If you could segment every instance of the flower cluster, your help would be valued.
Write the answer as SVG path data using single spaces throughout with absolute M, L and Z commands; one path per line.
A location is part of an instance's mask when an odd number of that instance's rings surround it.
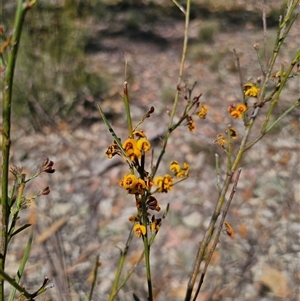
M 234 119 L 238 118 L 242 118 L 243 114 L 247 109 L 246 105 L 242 104 L 239 104 L 235 106 L 232 103 L 228 108 L 227 110 Z
M 136 177 L 134 174 L 128 174 L 123 177 L 123 180 L 120 181 L 119 185 L 125 189 L 126 190 L 128 194 L 137 194 L 144 195 L 146 190 L 148 190 L 148 188 L 144 180 Z
M 142 152 L 146 152 L 150 149 L 151 145 L 149 141 L 147 139 L 143 131 L 135 131 L 132 133 L 138 137 L 136 139 L 132 138 L 129 138 L 124 142 L 122 146 L 125 152 L 126 156 L 127 157 L 132 161 L 134 161 L 140 158 L 142 154 Z
M 171 190 L 172 190 L 173 182 L 173 178 L 168 174 L 163 175 L 165 176 L 159 176 L 154 179 L 154 184 L 159 187 L 158 188 L 157 191 L 161 193 L 166 193 Z
M 153 212 L 160 212 L 161 208 L 157 200 L 154 196 L 155 193 L 166 193 L 172 190 L 174 183 L 174 178 L 180 179 L 178 182 L 188 177 L 190 168 L 186 162 L 181 165 L 176 161 L 171 161 L 170 168 L 174 175 L 166 174 L 163 176 L 155 176 L 156 172 L 155 166 L 152 165 L 152 171 L 151 173 L 146 170 L 145 159 L 145 153 L 150 150 L 151 145 L 144 132 L 136 127 L 130 131 L 129 137 L 124 142 L 116 136 L 111 128 L 115 141 L 109 147 L 106 152 L 106 157 L 111 158 L 116 155 L 123 157 L 129 165 L 130 172 L 123 177 L 119 184 L 127 193 L 135 196 L 135 204 L 137 211 L 133 216 L 129 217 L 129 221 L 133 224 L 133 231 L 137 237 L 147 236 L 147 231 L 156 232 L 160 229 L 162 218 L 157 218 Z M 195 130 L 195 124 L 191 115 L 187 113 L 193 106 L 195 114 L 196 108 L 200 108 L 197 114 L 199 118 L 205 119 L 207 112 L 207 107 L 199 103 L 200 94 L 199 96 L 188 102 L 189 109 L 187 109 L 176 126 L 179 126 L 182 122 L 186 121 L 191 131 Z M 147 118 L 154 109 L 150 109 L 138 124 L 138 126 Z M 152 192 L 151 190 L 154 184 L 156 187 Z
M 198 103 L 200 110 L 196 113 L 198 117 L 198 118 L 205 119 L 207 114 L 208 110 L 207 106 L 202 104 Z M 194 132 L 195 128 L 196 128 L 195 123 L 192 116 L 191 115 L 187 115 L 186 118 L 187 123 L 186 124 L 190 132 Z
M 182 167 L 179 165 L 177 161 L 172 161 L 170 164 L 170 169 L 174 174 L 177 178 L 181 178 L 188 177 L 189 175 L 189 170 L 190 170 L 189 166 L 185 161 Z
M 146 233 L 146 227 L 143 225 L 139 223 L 136 223 L 133 228 L 133 232 L 134 231 L 136 236 L 139 238 L 143 235 L 147 234 Z
M 131 137 L 128 138 L 122 145 L 123 151 L 125 152 L 125 156 L 129 158 L 131 160 L 129 161 L 134 161 L 140 158 L 143 152 L 147 152 L 151 147 L 151 145 L 146 136 L 142 130 L 138 130 L 140 131 L 133 131 Z M 110 159 L 117 154 L 121 156 L 122 152 L 118 144 L 117 144 L 115 140 L 114 143 L 109 146 L 107 151 L 106 152 L 106 157 Z

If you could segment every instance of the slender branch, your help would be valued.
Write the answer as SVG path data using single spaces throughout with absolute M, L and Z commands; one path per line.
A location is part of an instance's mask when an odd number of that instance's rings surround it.
M 211 259 L 218 243 L 219 243 L 219 239 L 224 222 L 229 209 L 234 195 L 236 191 L 237 187 L 242 168 L 239 168 L 232 188 L 231 193 L 227 202 L 224 210 L 222 216 L 220 223 L 211 248 L 209 252 L 208 256 L 205 262 L 205 265 L 201 274 L 200 279 L 193 301 L 197 301 L 196 300 L 199 293 L 204 280 L 205 275 Z
M 92 299 L 93 292 L 95 287 L 97 278 L 99 263 L 99 255 L 96 256 L 95 264 L 93 272 L 93 279 L 89 295 L 89 299 L 87 300 L 91 301 Z
M 153 177 L 158 169 L 161 161 L 164 155 L 169 138 L 171 133 L 174 129 L 173 121 L 177 107 L 178 103 L 179 95 L 179 91 L 178 87 L 181 85 L 183 72 L 184 68 L 186 55 L 188 40 L 189 23 L 190 21 L 189 17 L 190 15 L 190 5 L 191 0 L 187 0 L 187 4 L 185 14 L 185 28 L 184 35 L 183 48 L 180 67 L 179 75 L 177 85 L 174 102 L 170 118 L 168 129 L 166 133 L 162 148 L 156 163 L 154 167 L 153 168 L 151 175 Z M 179 125 L 179 122 L 176 124 Z
M 26 0 L 18 0 L 14 23 L 13 30 L 13 35 L 11 36 L 10 43 L 11 49 L 9 55 L 4 78 L 3 87 L 3 122 L 2 145 L 2 171 L 1 180 L 2 184 L 1 205 L 0 211 L 1 217 L 0 249 L 0 267 L 4 272 L 7 247 L 7 231 L 9 216 L 9 211 L 8 184 L 9 162 L 11 139 L 10 141 L 11 119 L 12 95 L 13 87 L 13 83 L 16 61 L 21 38 L 22 29 L 24 22 L 26 12 L 34 3 L 34 1 L 25 5 Z M 4 301 L 4 283 L 2 278 L 0 282 L 0 299 Z
M 185 63 L 187 48 L 188 40 L 188 36 L 190 17 L 190 10 L 191 0 L 187 0 L 187 2 L 185 14 L 185 26 L 184 35 L 183 48 L 181 60 L 179 75 L 177 83 L 177 87 L 181 85 L 183 73 Z M 176 92 L 173 107 L 170 118 L 169 127 L 171 127 L 173 123 L 173 118 L 174 118 L 178 103 L 179 95 L 179 91 L 180 90 L 176 89 Z
M 285 73 L 280 76 L 280 85 L 277 89 L 270 106 L 266 116 L 266 118 L 262 127 L 262 128 L 261 132 L 264 133 L 265 132 L 272 114 L 275 107 L 279 99 L 281 93 L 284 87 L 285 87 L 291 73 L 294 67 L 300 60 L 300 50 L 298 50 L 288 69 Z
M 250 142 L 245 146 L 244 151 L 246 151 L 249 149 L 265 136 L 268 132 L 272 129 L 287 115 L 293 110 L 297 107 L 300 106 L 300 98 L 289 108 L 278 118 L 263 132 L 257 137 Z
M 125 259 L 129 249 L 129 247 L 133 237 L 133 225 L 128 236 L 126 244 L 124 250 L 121 251 L 121 254 L 117 270 L 114 281 L 108 301 L 113 301 L 116 296 L 119 289 L 118 290 L 118 286 L 120 278 L 125 261 Z
M 21 278 L 23 274 L 29 255 L 33 240 L 33 233 L 31 233 L 25 250 L 22 259 L 19 269 L 15 278 L 15 282 L 19 284 Z M 10 292 L 10 294 L 8 300 L 9 301 L 13 301 L 15 295 L 16 289 L 17 288 L 13 287 Z

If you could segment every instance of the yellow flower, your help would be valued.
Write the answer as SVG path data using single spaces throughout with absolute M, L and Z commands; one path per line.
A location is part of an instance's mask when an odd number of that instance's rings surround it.
M 145 138 L 142 138 L 137 141 L 137 146 L 138 150 L 146 152 L 150 149 L 151 145 L 149 141 Z
M 142 236 L 140 235 L 145 235 L 146 233 L 146 227 L 143 225 L 139 224 L 135 224 L 133 228 L 133 232 L 134 231 L 136 236 L 139 238 Z
M 124 150 L 127 151 L 131 149 L 132 149 L 136 148 L 136 140 L 132 138 L 128 138 L 123 144 L 123 146 L 122 144 Z
M 217 144 L 223 147 L 226 143 L 227 142 L 225 138 L 224 138 L 222 134 L 218 134 L 217 137 L 217 139 L 212 142 L 215 144 Z
M 253 97 L 257 97 L 260 91 L 260 88 L 256 87 L 254 84 L 249 82 L 249 83 L 244 84 L 243 86 L 244 90 L 244 94 L 247 96 Z
M 207 106 L 203 105 L 201 105 L 201 109 L 200 110 L 197 114 L 198 117 L 202 119 L 205 119 L 207 114 L 208 109 Z
M 154 183 L 157 187 L 158 185 L 158 192 L 163 192 L 167 193 L 169 191 L 167 190 L 172 190 L 173 180 L 171 176 L 167 174 L 164 177 L 160 176 L 159 176 L 154 179 Z
M 127 175 L 125 175 L 123 179 L 119 184 L 121 186 L 130 194 L 139 194 L 143 195 L 145 192 L 145 191 L 147 188 L 145 181 L 141 179 L 138 179 L 135 175 L 131 174 Z
M 137 148 L 137 144 L 136 140 L 132 138 L 128 138 L 123 144 L 122 146 L 125 151 L 126 157 L 128 157 L 131 161 L 135 161 L 133 160 L 140 158 L 141 154 L 140 150 Z
M 138 137 L 139 138 L 146 138 L 146 136 L 144 132 L 142 131 L 144 130 L 136 130 L 132 132 L 132 135 L 134 135 Z
M 129 192 L 127 193 L 131 193 L 131 192 L 134 188 L 138 182 L 138 180 L 136 176 L 132 174 L 128 174 L 130 175 L 125 175 L 122 181 L 119 183 L 120 185 L 121 186 Z
M 170 169 L 175 175 L 179 173 L 181 169 L 181 168 L 178 163 L 177 161 L 172 161 L 170 164 Z
M 238 118 L 242 118 L 242 113 L 240 111 L 234 110 L 229 114 L 235 119 Z
M 175 174 L 177 178 L 189 177 L 189 166 L 185 161 L 182 167 L 181 168 L 177 162 L 178 161 L 173 161 L 173 162 L 171 162 L 170 168 Z M 174 163 L 175 162 L 176 162 L 176 164 Z
M 150 226 L 150 228 L 152 232 L 157 231 L 161 228 L 160 227 L 161 219 L 155 219 L 155 217 Z
M 145 191 L 147 187 L 144 180 L 140 179 L 137 179 L 137 181 L 132 189 L 131 195 L 132 194 L 137 194 L 135 193 L 139 194 L 144 195 Z
M 182 171 L 184 171 L 184 176 L 187 177 L 189 176 L 189 172 L 190 170 L 189 163 L 188 165 L 185 161 L 182 168 Z
M 242 104 L 238 104 L 235 109 L 237 111 L 241 112 L 241 113 L 245 112 L 247 108 L 246 105 Z

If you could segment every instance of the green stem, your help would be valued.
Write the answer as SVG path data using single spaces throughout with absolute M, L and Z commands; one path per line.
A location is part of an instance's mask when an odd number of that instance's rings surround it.
M 179 125 L 186 116 L 184 115 L 176 125 L 173 125 L 173 121 L 177 107 L 178 103 L 179 96 L 179 92 L 178 88 L 181 84 L 185 61 L 187 48 L 188 38 L 189 22 L 190 8 L 191 0 L 187 0 L 187 5 L 185 13 L 185 29 L 184 33 L 183 50 L 181 60 L 179 75 L 177 85 L 177 90 L 176 90 L 174 102 L 170 118 L 168 129 L 166 134 L 165 137 L 162 148 L 155 166 L 154 166 L 152 171 L 151 176 L 154 177 L 158 169 L 165 152 L 171 132 Z
M 118 266 L 114 281 L 112 288 L 111 293 L 109 297 L 108 301 L 113 301 L 115 298 L 119 290 L 118 286 L 120 278 L 125 261 L 129 248 L 131 242 L 133 237 L 133 227 L 132 227 L 129 234 L 124 250 L 121 251 L 121 255 Z
M 99 263 L 99 255 L 96 256 L 95 264 L 93 272 L 93 281 L 91 287 L 90 293 L 89 296 L 88 301 L 91 301 L 92 299 L 93 292 L 95 287 L 97 278 Z
M 278 118 L 267 128 L 257 137 L 246 145 L 244 149 L 244 151 L 248 150 L 249 149 L 265 136 L 268 132 L 272 129 L 287 115 L 293 110 L 297 107 L 300 106 L 300 98 L 289 108 Z
M 145 203 L 146 201 L 144 196 L 142 199 L 143 220 L 143 225 L 147 224 L 146 225 L 146 228 L 147 230 L 145 235 L 143 235 L 144 250 L 145 260 L 146 269 L 146 273 L 148 288 L 148 301 L 153 301 L 152 284 L 151 275 L 150 256 L 150 247 L 148 239 L 147 217 L 146 205 Z
M 182 80 L 186 56 L 188 41 L 188 36 L 190 17 L 190 12 L 191 0 L 187 0 L 187 3 L 185 13 L 185 26 L 184 35 L 183 48 L 181 60 L 179 75 L 177 83 L 177 87 L 173 106 L 170 118 L 169 124 L 169 128 L 171 128 L 173 124 L 173 121 L 177 107 L 178 103 L 179 96 L 179 92 L 178 87 L 180 87 Z
M 32 244 L 33 238 L 33 234 L 31 233 L 22 259 L 19 269 L 15 278 L 15 283 L 19 284 L 21 278 L 23 274 L 24 269 L 27 262 Z M 16 289 L 14 286 L 11 291 L 9 296 L 8 301 L 13 301 L 15 295 Z
M 126 157 L 125 151 L 124 150 L 122 146 L 122 144 L 120 140 L 117 136 L 115 132 L 107 119 L 100 105 L 98 103 L 99 114 L 100 112 L 101 117 L 115 141 L 121 151 L 123 156 Z
M 184 301 L 190 301 L 195 283 L 200 269 L 200 266 L 205 256 L 206 250 L 209 243 L 213 235 L 215 227 L 215 225 L 219 216 L 225 199 L 225 195 L 231 182 L 232 178 L 232 174 L 228 175 L 227 175 L 226 179 L 216 206 L 210 221 L 208 228 L 205 233 L 204 237 L 199 246 L 195 261 L 193 267 L 194 267 L 189 280 L 185 297 Z
M 8 61 L 4 78 L 3 89 L 3 122 L 2 145 L 2 171 L 1 180 L 2 184 L 1 207 L 0 213 L 1 215 L 0 259 L 0 269 L 4 272 L 7 247 L 7 230 L 9 217 L 8 194 L 8 184 L 9 162 L 10 146 L 11 142 L 10 138 L 11 122 L 11 113 L 12 99 L 13 83 L 15 68 L 17 57 L 25 15 L 27 8 L 25 5 L 26 0 L 18 0 L 14 23 L 13 34 L 10 43 L 11 49 L 8 57 Z M 0 285 L 0 299 L 4 301 L 4 283 L 3 278 L 1 278 Z
M 271 116 L 276 105 L 279 99 L 281 93 L 283 89 L 286 85 L 288 79 L 295 65 L 299 62 L 300 58 L 300 50 L 298 50 L 294 58 L 284 76 L 280 77 L 280 85 L 276 91 L 276 92 L 270 106 L 266 116 L 266 118 L 262 127 L 261 133 L 265 133 L 266 130 Z
M 8 282 L 9 283 L 21 293 L 29 300 L 33 300 L 32 297 L 37 295 L 33 294 L 31 294 L 27 292 L 24 288 L 17 283 L 15 279 L 12 278 L 0 268 L 0 277 L 2 281 L 4 280 Z M 4 300 L 3 298 L 2 300 Z
M 196 300 L 204 280 L 205 275 L 209 265 L 211 259 L 218 243 L 219 243 L 219 239 L 224 222 L 229 209 L 234 195 L 236 191 L 238 182 L 240 175 L 241 171 L 240 167 L 237 172 L 232 190 L 224 210 L 222 214 L 222 217 L 216 234 L 214 237 L 213 243 L 209 251 L 209 253 L 205 261 L 205 265 L 201 274 L 200 280 L 194 297 L 193 300 L 194 301 Z

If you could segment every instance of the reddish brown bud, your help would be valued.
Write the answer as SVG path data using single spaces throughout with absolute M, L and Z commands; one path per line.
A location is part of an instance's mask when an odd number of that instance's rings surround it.
M 49 187 L 46 187 L 46 189 L 45 187 L 41 193 L 41 195 L 47 195 L 51 192 L 50 191 Z
M 41 172 L 52 173 L 56 172 L 55 171 L 55 169 L 53 169 L 54 162 L 50 160 L 49 159 L 48 157 L 43 163 L 41 167 Z
M 155 110 L 153 106 L 151 106 L 147 112 L 145 116 L 147 117 L 145 118 L 149 118 L 154 111 Z

